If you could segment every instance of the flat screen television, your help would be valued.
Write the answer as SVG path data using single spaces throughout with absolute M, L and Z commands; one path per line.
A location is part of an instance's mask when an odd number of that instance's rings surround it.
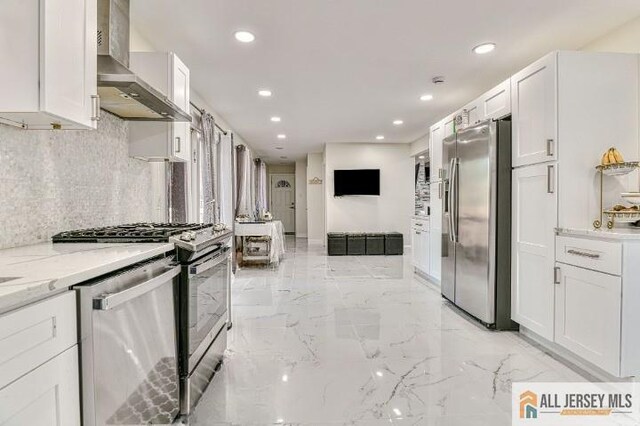
M 334 170 L 334 196 L 357 195 L 371 195 L 380 196 L 380 169 L 352 169 L 350 170 Z

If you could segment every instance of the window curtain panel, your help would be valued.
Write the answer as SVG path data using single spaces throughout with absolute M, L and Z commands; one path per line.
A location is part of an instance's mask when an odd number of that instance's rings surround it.
M 252 183 L 253 171 L 252 173 L 253 166 L 250 151 L 243 145 L 241 145 L 236 148 L 236 180 L 237 184 L 236 205 L 236 217 L 243 216 L 253 217 L 253 211 L 255 204 L 252 203 L 253 197 Z
M 257 216 L 260 217 L 267 211 L 267 178 L 266 163 L 260 159 L 255 159 L 256 167 L 256 208 Z
M 201 121 L 202 129 L 202 141 L 201 160 L 202 184 L 201 191 L 203 217 L 202 218 L 204 223 L 219 223 L 219 206 L 217 200 L 217 180 L 216 176 L 217 170 L 217 146 L 219 139 L 216 130 L 214 117 L 207 112 L 203 112 Z

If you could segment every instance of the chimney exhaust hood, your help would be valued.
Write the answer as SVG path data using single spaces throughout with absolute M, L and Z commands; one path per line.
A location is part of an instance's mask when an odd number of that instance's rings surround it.
M 168 99 L 166 95 L 157 90 L 143 80 L 129 69 L 129 31 L 130 27 L 129 0 L 98 0 L 98 25 L 97 38 L 98 50 L 97 67 L 98 71 L 97 82 L 101 108 L 112 113 L 125 120 L 139 121 L 191 122 L 191 116 Z

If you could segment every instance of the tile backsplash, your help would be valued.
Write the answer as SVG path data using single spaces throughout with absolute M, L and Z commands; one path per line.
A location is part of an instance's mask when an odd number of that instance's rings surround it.
M 154 216 L 151 199 L 153 195 L 152 176 L 152 164 L 128 157 L 128 123 L 104 112 L 97 131 L 27 131 L 0 124 L 0 249 L 47 241 L 56 233 L 66 230 L 152 220 Z

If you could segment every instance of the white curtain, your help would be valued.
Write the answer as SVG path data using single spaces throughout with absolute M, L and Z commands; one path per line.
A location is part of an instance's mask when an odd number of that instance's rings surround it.
M 236 165 L 237 183 L 236 206 L 236 217 L 241 216 L 247 216 L 253 218 L 253 212 L 255 204 L 253 201 L 252 176 L 253 164 L 249 150 L 245 146 L 241 145 L 236 148 Z
M 259 218 L 267 209 L 267 177 L 266 164 L 262 159 L 258 159 L 254 162 L 256 162 L 256 210 Z

